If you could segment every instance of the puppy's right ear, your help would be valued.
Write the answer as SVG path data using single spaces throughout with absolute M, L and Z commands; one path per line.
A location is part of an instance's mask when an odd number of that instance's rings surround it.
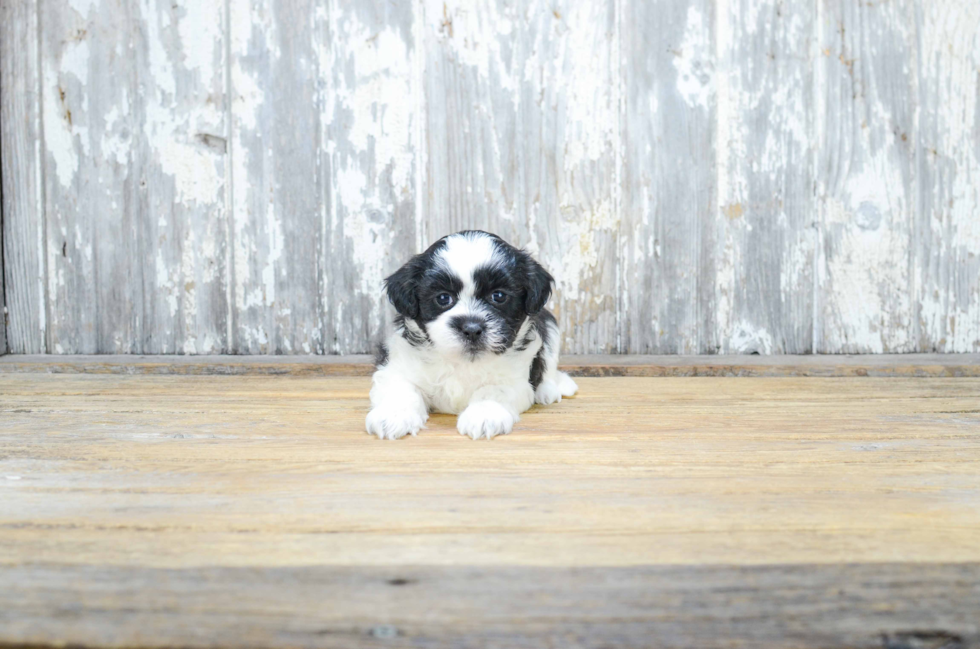
M 421 255 L 416 255 L 396 272 L 385 279 L 385 289 L 389 299 L 399 314 L 410 319 L 418 319 L 420 313 L 418 295 L 418 284 L 423 272 L 423 266 L 421 262 Z

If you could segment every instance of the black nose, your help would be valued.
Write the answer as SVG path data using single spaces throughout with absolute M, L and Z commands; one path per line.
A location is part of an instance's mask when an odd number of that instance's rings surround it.
M 484 331 L 484 326 L 482 323 L 474 321 L 468 321 L 463 323 L 461 329 L 463 333 L 470 341 L 474 342 L 480 338 Z

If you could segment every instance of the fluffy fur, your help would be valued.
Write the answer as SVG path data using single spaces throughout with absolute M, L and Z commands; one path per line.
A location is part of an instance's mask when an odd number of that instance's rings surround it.
M 578 388 L 569 376 L 557 370 L 559 333 L 555 319 L 544 307 L 551 293 L 552 277 L 529 255 L 487 232 L 467 231 L 442 238 L 421 254 L 414 257 L 385 281 L 388 297 L 398 312 L 395 331 L 379 349 L 371 393 L 371 409 L 366 420 L 367 431 L 385 440 L 418 434 L 431 412 L 458 414 L 457 431 L 475 440 L 510 433 L 521 414 L 534 403 L 551 404 L 574 394 Z

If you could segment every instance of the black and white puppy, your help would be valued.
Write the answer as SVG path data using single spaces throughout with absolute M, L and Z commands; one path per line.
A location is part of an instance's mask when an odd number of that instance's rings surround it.
M 551 293 L 552 276 L 527 253 L 484 231 L 465 231 L 442 238 L 386 279 L 386 293 L 397 311 L 396 330 L 380 348 L 370 396 L 371 409 L 366 419 L 366 430 L 384 440 L 417 434 L 432 412 L 458 414 L 457 430 L 473 439 L 488 438 L 510 432 L 522 413 L 534 403 L 549 404 L 576 393 L 577 386 L 567 374 L 557 370 L 560 340 L 556 320 L 544 307 Z

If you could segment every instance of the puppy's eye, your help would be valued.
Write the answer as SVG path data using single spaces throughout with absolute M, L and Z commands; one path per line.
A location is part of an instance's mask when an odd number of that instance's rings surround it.
M 497 304 L 502 304 L 506 302 L 508 297 L 507 294 L 501 291 L 494 291 L 490 296 L 492 301 Z
M 449 293 L 441 293 L 436 296 L 435 300 L 438 305 L 443 308 L 447 308 L 453 304 L 454 300 L 453 296 Z

